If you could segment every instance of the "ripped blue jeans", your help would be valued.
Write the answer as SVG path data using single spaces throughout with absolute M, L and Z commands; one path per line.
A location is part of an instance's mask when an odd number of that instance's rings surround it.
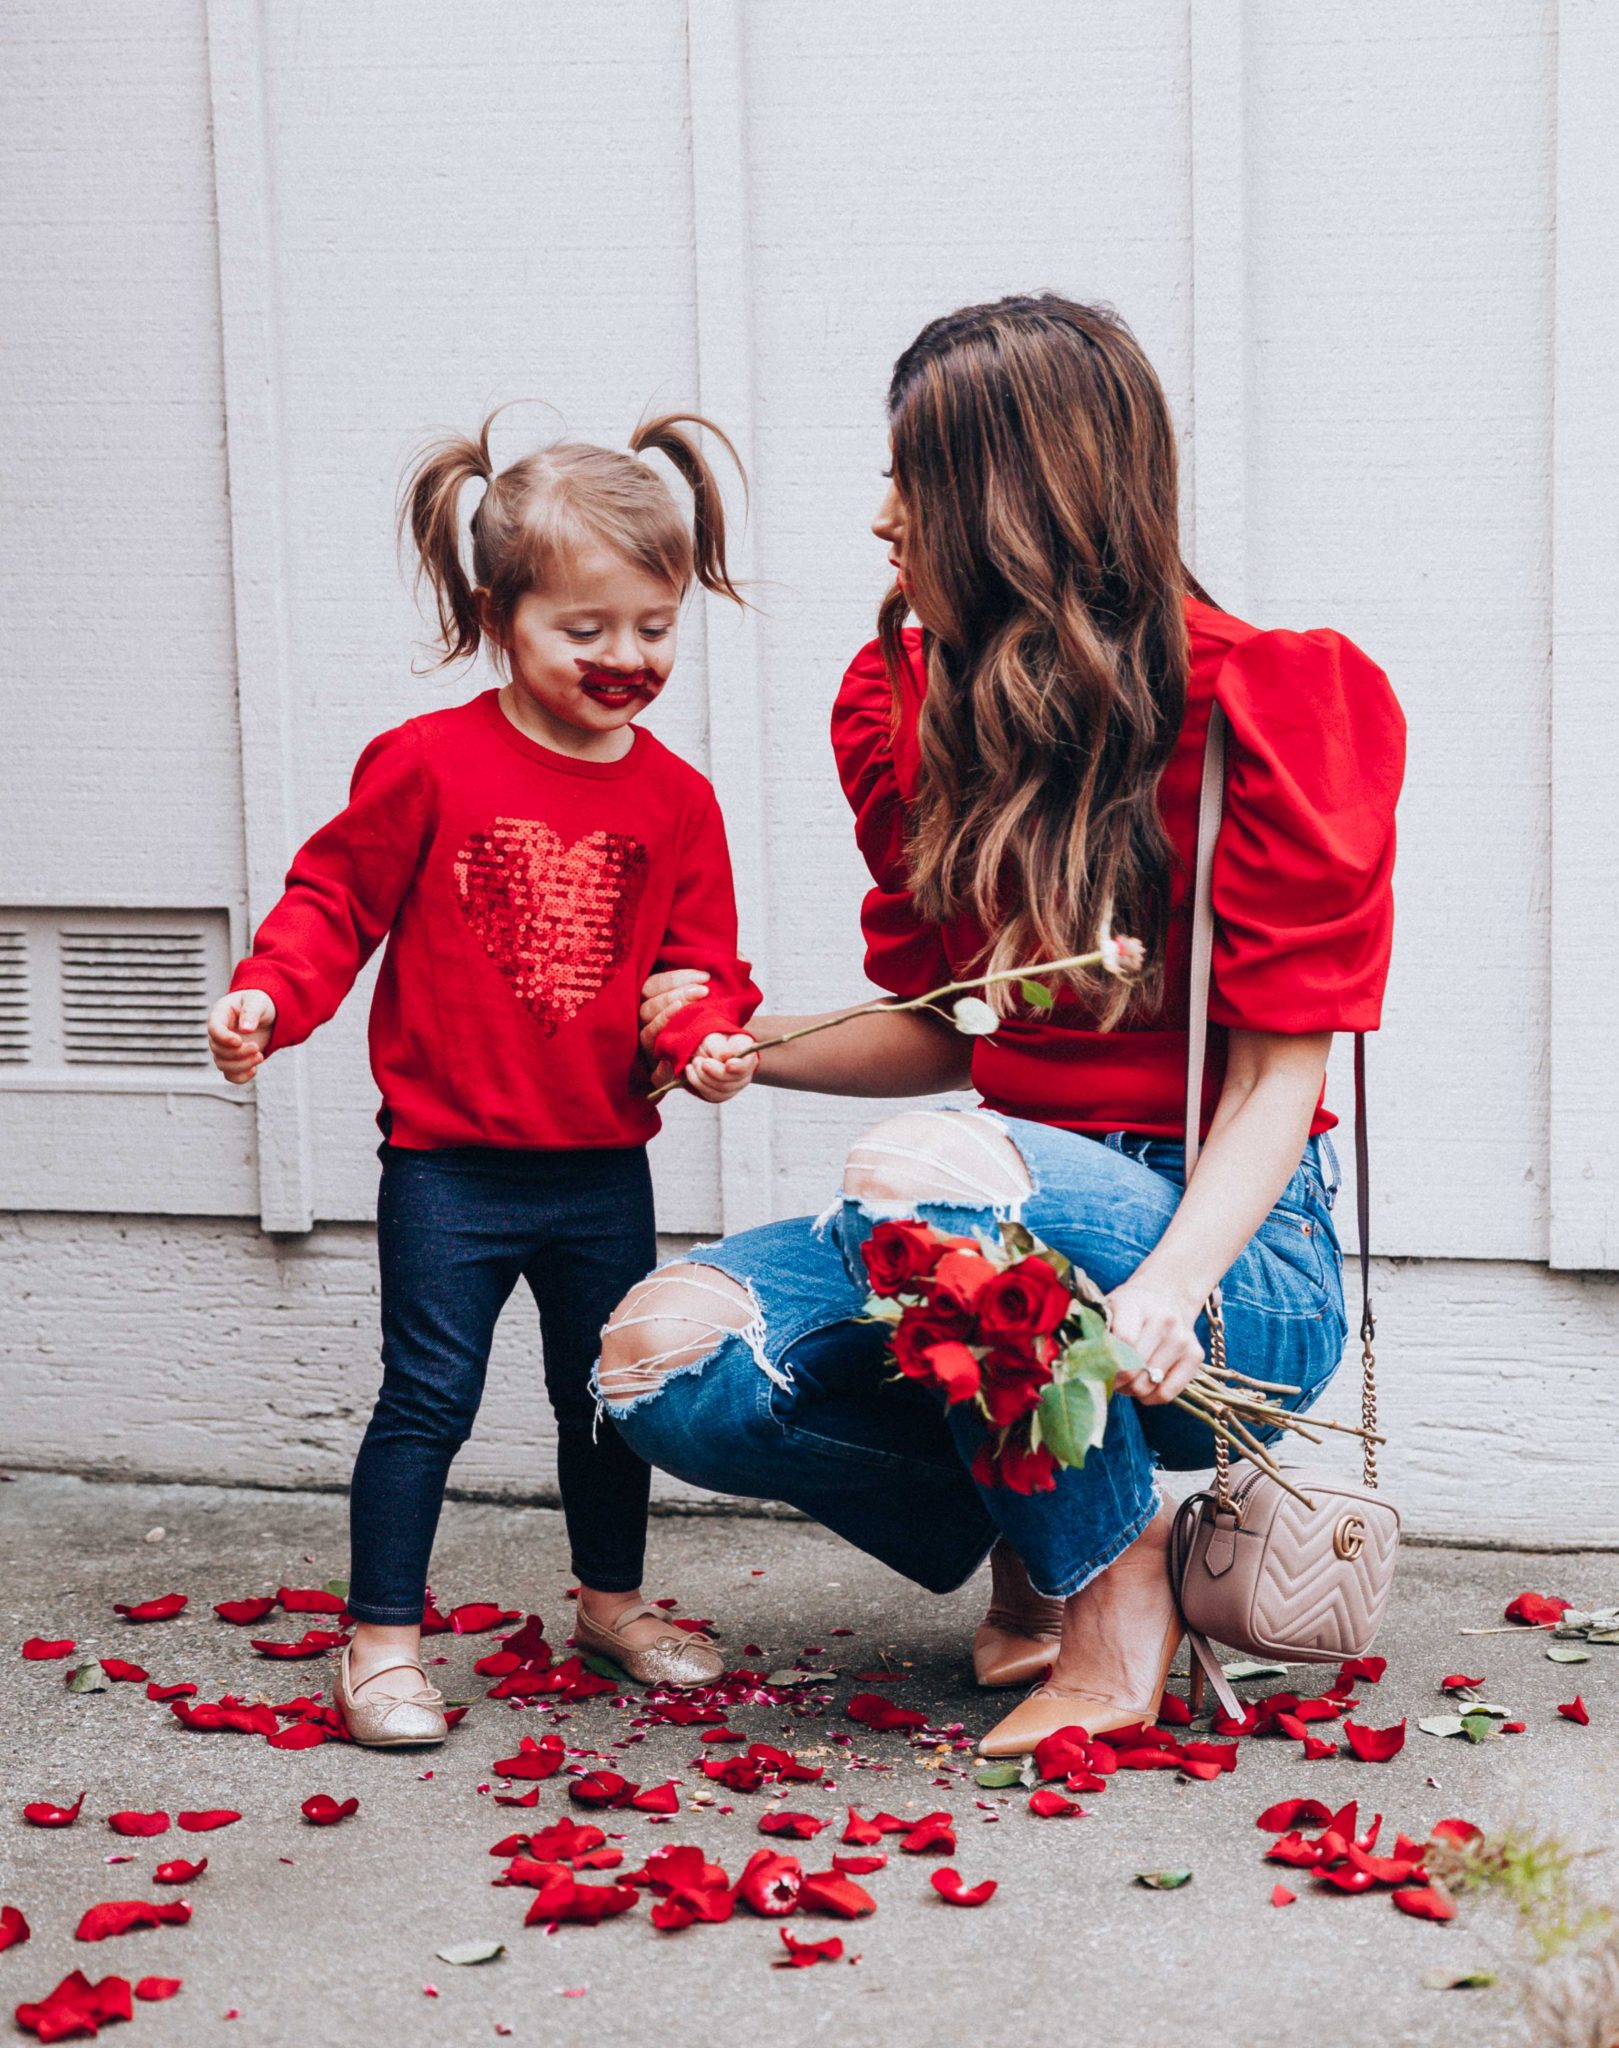
M 968 1470 L 986 1427 L 972 1402 L 946 1409 L 936 1392 L 894 1375 L 883 1326 L 858 1320 L 867 1287 L 859 1249 L 880 1213 L 919 1215 L 954 1233 L 985 1227 L 1014 1212 L 1037 1237 L 1069 1255 L 1105 1291 L 1123 1283 L 1165 1232 L 1182 1192 L 1180 1143 L 1118 1132 L 1101 1141 L 1036 1123 L 962 1112 L 1012 1140 L 1033 1186 L 1021 1199 L 964 1181 L 958 1198 L 875 1205 L 845 1198 L 821 1224 L 804 1217 L 764 1226 L 691 1251 L 680 1264 L 719 1270 L 746 1289 L 756 1315 L 744 1330 L 713 1328 L 718 1347 L 605 1407 L 628 1444 L 650 1463 L 711 1491 L 785 1501 L 928 1590 L 949 1592 L 973 1574 L 998 1536 L 1008 1539 L 1040 1592 L 1063 1597 L 1082 1588 L 1142 1534 L 1158 1505 L 1157 1469 L 1205 1469 L 1213 1460 L 1208 1429 L 1180 1408 L 1114 1399 L 1104 1439 L 1079 1468 L 1059 1471 L 1054 1491 L 1026 1496 L 974 1482 Z M 1330 1140 L 1312 1139 L 1282 1196 L 1221 1283 L 1230 1360 L 1249 1375 L 1298 1387 L 1287 1405 L 1302 1409 L 1315 1400 L 1339 1364 L 1346 1335 L 1341 1254 L 1330 1210 L 1339 1179 Z

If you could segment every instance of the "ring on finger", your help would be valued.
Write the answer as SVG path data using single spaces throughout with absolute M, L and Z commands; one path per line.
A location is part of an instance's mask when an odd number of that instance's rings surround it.
M 1156 1388 L 1162 1384 L 1165 1376 L 1163 1369 L 1154 1365 L 1148 1365 L 1146 1369 L 1146 1375 L 1151 1384 Z

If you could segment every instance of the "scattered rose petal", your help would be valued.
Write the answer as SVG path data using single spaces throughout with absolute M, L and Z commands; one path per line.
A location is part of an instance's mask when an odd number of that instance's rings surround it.
M 20 1909 L 13 1905 L 0 1906 L 0 1952 L 27 1941 L 32 1933 L 29 1924 Z
M 1296 1902 L 1297 1895 L 1286 1886 L 1278 1882 L 1273 1887 L 1271 1895 L 1271 1906 L 1276 1907 L 1284 1907 Z
M 899 1841 L 901 1850 L 910 1853 L 940 1853 L 952 1856 L 956 1850 L 956 1838 L 952 1815 L 947 1812 L 941 1811 L 927 1815 L 908 1830 Z
M 102 1671 L 110 1679 L 116 1682 L 145 1682 L 149 1675 L 144 1668 L 117 1658 L 105 1657 L 99 1660 Z
M 849 1718 L 876 1731 L 909 1730 L 927 1726 L 927 1716 L 920 1711 L 902 1708 L 877 1694 L 863 1693 L 852 1697 L 845 1710 Z
M 1482 1829 L 1462 1818 L 1446 1818 L 1435 1824 L 1431 1832 L 1434 1837 L 1455 1841 L 1464 1847 L 1484 1839 Z
M 48 1640 L 36 1636 L 26 1639 L 21 1646 L 21 1655 L 27 1661 L 50 1661 L 64 1658 L 71 1654 L 76 1646 L 75 1639 L 62 1639 Z
M 165 1685 L 154 1682 L 147 1686 L 147 1698 L 155 1702 L 165 1703 L 180 1699 L 194 1697 L 200 1688 L 194 1683 L 186 1682 L 170 1685 Z
M 835 1853 L 832 1858 L 833 1869 L 840 1874 L 857 1877 L 871 1874 L 885 1867 L 888 1861 L 887 1855 L 883 1853 L 849 1856 Z
M 142 2001 L 155 2002 L 171 1998 L 181 1990 L 183 1979 L 148 1976 L 138 1980 L 134 1986 L 134 1997 Z
M 344 1597 L 322 1589 L 292 1589 L 281 1586 L 274 1597 L 283 1611 L 289 1613 L 319 1613 L 333 1615 L 347 1615 Z
M 225 1621 L 234 1625 L 250 1625 L 261 1621 L 276 1608 L 277 1602 L 275 1595 L 228 1600 L 214 1605 L 214 1612 Z
M 207 1832 L 233 1824 L 243 1818 L 240 1812 L 228 1809 L 209 1809 L 178 1813 L 176 1817 L 178 1826 L 185 1832 Z
M 1404 1719 L 1389 1727 L 1378 1729 L 1345 1720 L 1344 1733 L 1353 1756 L 1362 1761 L 1388 1761 L 1404 1748 L 1406 1723 Z
M 1455 1903 L 1447 1892 L 1435 1884 L 1426 1887 L 1395 1890 L 1390 1896 L 1395 1907 L 1410 1916 L 1433 1921 L 1448 1921 L 1455 1917 Z
M 1508 1621 L 1521 1623 L 1530 1626 L 1553 1626 L 1569 1608 L 1571 1603 L 1556 1596 L 1549 1596 L 1533 1591 L 1526 1591 L 1515 1597 L 1504 1610 L 1504 1618 Z
M 292 1642 L 269 1639 L 250 1639 L 250 1647 L 265 1657 L 283 1660 L 302 1660 L 320 1656 L 348 1641 L 347 1635 L 341 1631 L 324 1631 L 310 1629 L 300 1641 Z
M 999 1883 L 993 1879 L 987 1879 L 969 1888 L 955 1869 L 947 1867 L 933 1871 L 930 1880 L 933 1888 L 942 1899 L 955 1906 L 976 1907 L 984 1904 L 994 1895 Z
M 118 1834 L 128 1837 L 145 1837 L 156 1836 L 167 1832 L 171 1824 L 169 1814 L 165 1811 L 144 1812 L 124 1810 L 108 1815 L 108 1825 Z
M 769 1835 L 786 1836 L 800 1840 L 812 1839 L 828 1824 L 825 1820 L 806 1814 L 778 1810 L 763 1815 L 759 1823 L 759 1831 Z
M 565 1872 L 556 1883 L 539 1891 L 525 1918 L 525 1925 L 540 1925 L 555 1921 L 582 1924 L 594 1924 L 631 1910 L 637 1902 L 638 1894 L 634 1887 L 620 1884 L 594 1885 L 580 1883 Z
M 840 1937 L 831 1937 L 824 1941 L 817 1943 L 796 1940 L 786 1928 L 782 1927 L 778 1931 L 786 1951 L 785 1956 L 776 1959 L 773 1968 L 805 1968 L 821 1963 L 834 1963 L 841 1959 L 843 1952 L 843 1943 Z
M 798 1859 L 761 1848 L 751 1856 L 735 1887 L 737 1899 L 762 1917 L 780 1917 L 795 1911 L 801 1894 L 803 1875 Z
M 569 1797 L 576 1803 L 591 1807 L 619 1806 L 628 1804 L 638 1789 L 634 1783 L 611 1771 L 597 1770 L 570 1781 L 568 1788 Z
M 113 1611 L 123 1616 L 128 1622 L 145 1623 L 166 1620 L 179 1614 L 188 1605 L 188 1596 L 178 1593 L 172 1593 L 135 1604 L 115 1603 Z
M 451 1632 L 459 1634 L 475 1634 L 485 1632 L 521 1619 L 521 1610 L 505 1610 L 495 1603 L 471 1602 L 452 1609 L 449 1618 Z
M 1559 1715 L 1582 1726 L 1589 1725 L 1589 1714 L 1581 1696 L 1577 1695 L 1572 1702 L 1558 1704 L 1556 1710 Z
M 176 1859 L 162 1863 L 154 1871 L 154 1881 L 163 1884 L 190 1884 L 208 1868 L 207 1856 L 195 1861 Z
M 491 1768 L 501 1776 L 526 1780 L 542 1780 L 553 1776 L 563 1764 L 565 1752 L 561 1736 L 551 1731 L 538 1742 L 526 1736 L 521 1739 L 518 1754 L 496 1762 Z
M 23 1811 L 24 1818 L 32 1825 L 49 1828 L 59 1828 L 73 1825 L 79 1816 L 86 1795 L 81 1792 L 77 1801 L 70 1807 L 61 1807 L 45 1801 L 34 1802 L 24 1806 Z
M 637 1793 L 628 1801 L 628 1805 L 636 1810 L 654 1814 L 674 1814 L 680 1811 L 680 1802 L 675 1780 L 669 1780 L 660 1785 L 648 1788 Z
M 19 2027 L 46 2042 L 96 2036 L 100 2025 L 132 2017 L 130 1985 L 126 1979 L 111 1975 L 93 1984 L 77 1968 L 61 1981 L 43 2002 L 19 2004 L 14 2015 Z
M 1161 1695 L 1157 1716 L 1158 1723 L 1167 1726 L 1190 1726 L 1192 1714 L 1188 1703 L 1166 1689 Z
M 185 1925 L 193 1915 L 189 1901 L 120 1900 L 106 1902 L 91 1907 L 82 1916 L 76 1929 L 76 1939 L 87 1942 L 95 1942 L 134 1931 L 166 1925 Z
M 1029 1795 L 1028 1808 L 1029 1812 L 1039 1818 L 1065 1818 L 1082 1816 L 1084 1810 L 1079 1804 L 1048 1788 L 1039 1788 Z
M 334 1825 L 351 1816 L 357 1811 L 359 1803 L 357 1797 L 348 1797 L 340 1802 L 327 1794 L 316 1794 L 305 1800 L 300 1807 L 301 1813 L 310 1824 L 323 1827 Z
M 1461 1674 L 1452 1674 L 1444 1677 L 1440 1682 L 1440 1689 L 1448 1693 L 1475 1688 L 1484 1684 L 1485 1680 L 1483 1676 L 1473 1677 Z

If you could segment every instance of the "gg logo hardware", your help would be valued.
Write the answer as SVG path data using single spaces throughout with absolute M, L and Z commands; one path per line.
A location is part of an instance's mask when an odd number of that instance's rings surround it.
M 1333 1541 L 1334 1552 L 1341 1559 L 1350 1560 L 1361 1555 L 1364 1545 L 1364 1523 L 1358 1515 L 1350 1514 L 1340 1519 L 1334 1530 Z

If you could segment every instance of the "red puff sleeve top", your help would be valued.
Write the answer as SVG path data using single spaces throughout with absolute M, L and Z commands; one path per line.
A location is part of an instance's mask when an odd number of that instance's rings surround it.
M 1178 1138 L 1183 1132 L 1190 972 L 1191 896 L 1203 754 L 1212 704 L 1218 700 L 1229 720 L 1225 809 L 1213 867 L 1215 937 L 1203 1119 L 1205 1134 L 1223 1083 L 1228 1029 L 1297 1033 L 1377 1029 L 1392 943 L 1395 809 L 1404 767 L 1404 719 L 1386 676 L 1348 640 L 1331 631 L 1261 631 L 1189 598 L 1190 669 L 1186 720 L 1159 787 L 1163 822 L 1176 851 L 1166 948 L 1166 995 L 1160 1011 L 1100 1032 L 1086 1007 L 1065 993 L 1050 1013 L 1016 1013 L 973 1045 L 972 1080 L 990 1109 L 1098 1136 L 1116 1129 Z M 919 771 L 917 722 L 926 688 L 919 633 L 909 633 L 897 715 L 877 644 L 864 648 L 848 669 L 832 717 L 833 749 L 873 884 L 861 911 L 870 979 L 904 997 L 982 970 L 983 933 L 967 918 L 943 928 L 923 920 L 909 895 L 905 851 L 905 810 Z M 1312 1132 L 1329 1130 L 1337 1119 L 1318 1104 Z

